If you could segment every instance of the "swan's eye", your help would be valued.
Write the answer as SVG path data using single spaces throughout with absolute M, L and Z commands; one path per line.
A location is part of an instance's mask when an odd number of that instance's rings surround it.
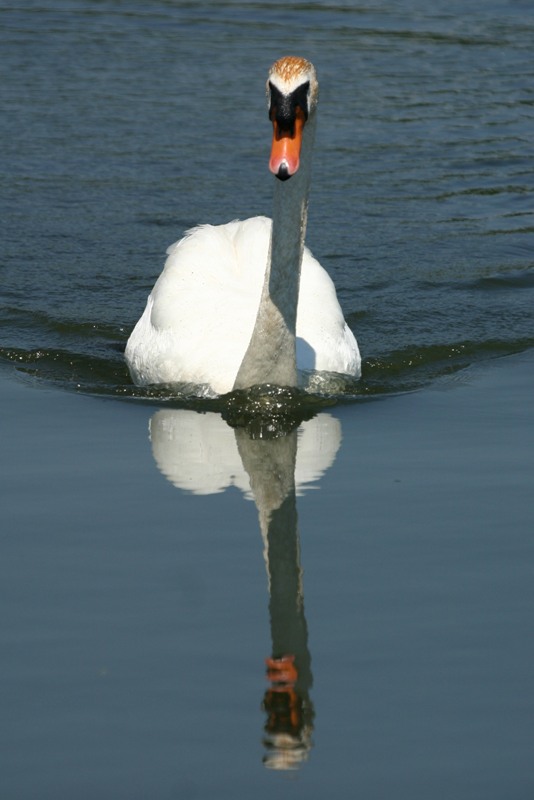
M 278 130 L 288 133 L 293 137 L 296 116 L 299 108 L 306 121 L 308 117 L 308 102 L 309 80 L 289 94 L 284 94 L 269 81 L 270 97 L 269 116 L 272 122 L 277 122 Z

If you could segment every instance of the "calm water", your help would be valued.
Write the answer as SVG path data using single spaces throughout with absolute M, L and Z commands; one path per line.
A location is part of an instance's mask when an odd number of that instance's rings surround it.
M 532 797 L 534 726 L 532 616 L 534 280 L 534 8 L 527 0 L 474 2 L 217 2 L 25 1 L 0 6 L 2 126 L 0 303 L 2 546 L 1 678 L 5 696 L 0 734 L 2 790 L 8 798 L 136 798 L 326 797 L 494 800 Z M 282 53 L 300 53 L 315 62 L 322 87 L 307 243 L 332 276 L 364 357 L 363 376 L 353 395 L 285 437 L 261 442 L 229 427 L 213 409 L 133 388 L 123 361 L 122 349 L 162 266 L 166 247 L 194 224 L 270 213 L 272 180 L 267 168 L 270 133 L 264 98 L 265 70 Z

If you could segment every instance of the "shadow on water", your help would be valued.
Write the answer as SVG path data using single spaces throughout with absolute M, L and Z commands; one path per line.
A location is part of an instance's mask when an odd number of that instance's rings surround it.
M 326 413 L 320 414 L 288 433 L 277 430 L 259 437 L 242 427 L 233 429 L 216 413 L 199 414 L 192 410 L 161 409 L 150 420 L 150 437 L 154 459 L 162 474 L 179 489 L 198 495 L 218 493 L 234 485 L 256 504 L 263 545 L 269 592 L 271 655 L 266 658 L 268 686 L 262 699 L 265 718 L 263 739 L 264 751 L 263 762 L 267 768 L 285 770 L 298 769 L 308 757 L 311 748 L 315 713 L 310 693 L 313 681 L 304 600 L 296 499 L 333 464 L 341 441 L 341 428 L 338 420 Z

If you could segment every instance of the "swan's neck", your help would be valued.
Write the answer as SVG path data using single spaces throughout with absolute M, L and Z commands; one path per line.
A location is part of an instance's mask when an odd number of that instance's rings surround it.
M 269 254 L 259 308 L 252 336 L 235 381 L 234 389 L 244 389 L 255 385 L 268 383 L 280 386 L 297 386 L 296 351 L 296 322 L 301 266 L 306 228 L 308 198 L 311 168 L 311 155 L 315 130 L 315 115 L 311 114 L 304 130 L 299 169 L 295 175 L 286 181 L 275 180 L 273 220 Z

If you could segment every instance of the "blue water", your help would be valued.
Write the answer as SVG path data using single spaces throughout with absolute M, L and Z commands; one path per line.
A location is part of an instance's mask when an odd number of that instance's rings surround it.
M 346 796 L 483 800 L 530 797 L 533 789 L 533 513 L 534 177 L 534 10 L 529 2 L 275 2 L 121 2 L 117 0 L 26 1 L 0 6 L 0 52 L 2 109 L 0 311 L 0 485 L 2 489 L 0 671 L 4 697 L 0 736 L 2 791 L 9 798 L 273 797 Z M 334 406 L 307 405 L 308 421 L 283 437 L 257 440 L 225 423 L 218 406 L 133 387 L 123 360 L 124 345 L 163 263 L 165 249 L 192 225 L 271 213 L 272 178 L 267 167 L 270 134 L 264 95 L 265 71 L 283 53 L 300 53 L 314 62 L 322 85 L 307 244 L 332 276 L 363 355 L 363 379 Z
M 83 397 L 3 378 L 2 385 L 0 484 L 2 488 L 0 671 L 3 696 L 0 730 L 3 793 L 9 798 L 98 798 L 193 797 L 321 798 L 333 792 L 345 796 L 478 799 L 527 798 L 533 790 L 533 573 L 534 377 L 532 353 L 464 372 L 461 382 L 445 380 L 438 388 L 337 409 L 315 417 L 294 437 L 255 441 L 225 425 L 218 414 Z M 267 677 L 265 658 L 289 655 L 294 657 L 298 680 L 274 671 Z

